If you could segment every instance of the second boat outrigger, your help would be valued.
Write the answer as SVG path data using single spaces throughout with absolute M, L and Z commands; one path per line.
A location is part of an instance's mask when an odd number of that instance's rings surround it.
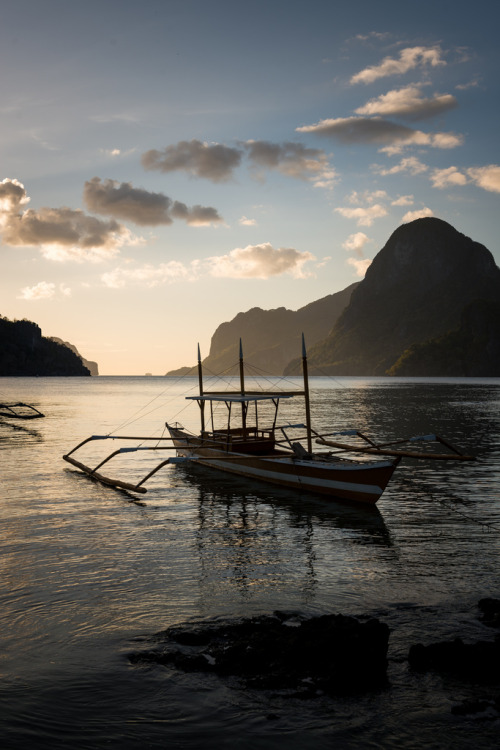
M 356 430 L 319 434 L 311 426 L 307 361 L 304 340 L 302 336 L 303 391 L 250 391 L 245 388 L 244 367 L 241 340 L 239 360 L 239 391 L 204 391 L 200 351 L 198 346 L 198 368 L 199 394 L 186 397 L 197 402 L 200 410 L 201 429 L 197 436 L 179 425 L 166 423 L 170 437 L 154 438 L 93 435 L 79 444 L 63 458 L 90 476 L 108 485 L 140 493 L 146 492 L 145 482 L 167 464 L 183 461 L 192 461 L 211 470 L 218 470 L 300 491 L 317 493 L 331 499 L 375 504 L 386 488 L 396 467 L 403 457 L 449 460 L 474 460 L 474 456 L 465 455 L 437 435 L 425 435 L 378 445 Z M 104 475 L 97 471 L 116 455 L 141 450 L 158 450 L 160 441 L 162 450 L 175 450 L 177 455 L 164 460 L 137 483 L 124 482 Z M 147 441 L 155 440 L 156 446 L 121 448 L 111 453 L 93 469 L 77 460 L 71 455 L 89 441 L 105 439 Z M 277 424 L 280 400 L 303 397 L 305 408 L 305 424 Z M 403 450 L 400 446 L 427 440 L 442 443 L 450 453 L 435 453 Z M 213 406 L 222 402 L 227 407 L 227 424 L 215 428 Z M 335 436 L 354 436 L 361 439 L 361 446 L 330 440 Z M 369 453 L 370 459 L 343 458 L 340 453 Z M 274 407 L 265 409 L 267 422 L 259 421 L 259 406 Z M 313 451 L 313 438 L 316 443 L 336 450 Z M 206 406 L 210 407 L 211 429 L 206 428 Z M 235 409 L 238 413 L 238 426 L 232 426 Z M 289 437 L 293 431 L 299 431 L 294 438 Z

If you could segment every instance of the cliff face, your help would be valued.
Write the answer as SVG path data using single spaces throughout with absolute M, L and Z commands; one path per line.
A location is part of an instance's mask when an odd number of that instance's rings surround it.
M 90 376 L 90 370 L 84 366 L 80 358 L 66 346 L 55 341 L 42 336 L 41 330 L 35 323 L 28 321 L 11 321 L 0 317 L 0 376 L 51 376 L 55 375 L 72 376 Z
M 238 315 L 231 321 L 222 323 L 216 330 L 212 337 L 209 355 L 203 362 L 204 367 L 214 372 L 237 373 L 239 338 L 243 343 L 245 361 L 268 373 L 281 375 L 287 363 L 301 352 L 301 333 L 303 332 L 309 345 L 327 336 L 329 332 L 348 303 L 357 284 L 353 284 L 346 289 L 338 293 L 330 295 L 294 311 L 282 307 L 270 310 L 266 310 L 256 307 Z M 190 368 L 182 368 L 168 373 L 168 375 L 179 375 L 188 373 Z
M 454 377 L 458 376 L 493 377 L 500 377 L 500 301 L 496 302 L 480 300 L 469 304 L 463 311 L 460 326 L 456 329 L 444 335 L 410 347 L 398 360 L 389 371 L 389 375 L 404 376 L 427 376 Z
M 391 236 L 385 246 L 375 258 L 364 279 L 353 293 L 349 304 L 328 336 L 309 350 L 310 372 L 319 371 L 331 374 L 354 375 L 380 375 L 397 372 L 393 368 L 405 351 L 411 347 L 437 338 L 460 328 L 464 309 L 469 305 L 478 301 L 496 303 L 500 298 L 500 272 L 490 252 L 483 246 L 464 236 L 444 221 L 434 218 L 424 218 L 399 227 Z M 286 369 L 293 372 L 297 367 L 294 362 Z M 407 370 L 405 374 L 417 374 Z
M 51 337 L 51 341 L 52 340 L 67 347 L 72 351 L 79 357 L 83 364 L 90 372 L 91 376 L 99 376 L 98 367 L 98 363 L 94 361 L 90 361 L 84 358 L 73 344 L 64 341 L 57 337 Z

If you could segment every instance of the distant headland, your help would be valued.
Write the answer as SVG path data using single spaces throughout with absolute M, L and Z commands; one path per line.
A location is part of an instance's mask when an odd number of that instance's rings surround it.
M 98 375 L 98 368 L 97 363 L 86 360 L 82 357 L 74 346 L 57 338 L 47 338 L 42 336 L 41 330 L 37 324 L 29 320 L 12 321 L 0 316 L 0 376 L 83 376 Z

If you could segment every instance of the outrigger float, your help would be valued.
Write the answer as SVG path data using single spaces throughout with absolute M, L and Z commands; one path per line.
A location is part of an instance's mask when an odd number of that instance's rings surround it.
M 31 405 L 21 402 L 15 403 L 0 403 L 0 416 L 21 419 L 32 419 L 45 417 L 45 415 Z
M 466 455 L 436 435 L 425 435 L 379 444 L 356 430 L 319 434 L 311 426 L 307 360 L 304 340 L 302 336 L 303 391 L 246 391 L 242 348 L 240 340 L 239 373 L 240 387 L 238 391 L 204 391 L 200 350 L 198 345 L 198 368 L 199 394 L 185 397 L 198 403 L 202 428 L 197 436 L 178 424 L 165 424 L 170 435 L 161 438 L 108 435 L 94 435 L 84 440 L 62 458 L 94 479 L 111 486 L 139 493 L 146 493 L 145 482 L 166 465 L 189 461 L 205 467 L 289 488 L 295 491 L 320 494 L 330 499 L 375 504 L 384 491 L 401 459 L 407 457 L 424 459 L 470 461 L 474 456 Z M 162 461 L 137 483 L 126 482 L 103 475 L 99 470 L 116 455 L 147 450 L 171 450 L 178 454 Z M 123 447 L 114 451 L 93 468 L 75 459 L 72 454 L 91 441 L 106 440 L 139 441 L 138 447 Z M 279 401 L 297 397 L 304 398 L 305 423 L 278 425 Z M 402 449 L 402 445 L 434 440 L 447 448 L 447 454 Z M 215 428 L 213 406 L 223 402 L 227 409 L 227 423 L 222 427 Z M 331 438 L 353 436 L 361 440 L 361 444 L 348 444 Z M 267 405 L 266 426 L 259 422 L 259 406 Z M 341 453 L 361 453 L 369 455 L 368 459 L 344 458 Z M 316 444 L 337 449 L 333 451 L 313 451 L 313 439 Z M 211 430 L 207 429 L 205 422 L 207 404 L 210 408 Z M 238 426 L 232 426 L 233 406 L 238 414 Z M 154 441 L 154 446 L 141 445 L 146 441 Z M 250 406 L 255 415 L 250 418 Z

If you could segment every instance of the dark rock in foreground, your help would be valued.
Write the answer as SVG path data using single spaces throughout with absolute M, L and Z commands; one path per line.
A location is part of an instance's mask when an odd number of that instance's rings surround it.
M 301 691 L 305 695 L 313 695 L 319 691 L 338 694 L 350 694 L 378 688 L 386 685 L 387 654 L 389 635 L 389 627 L 373 618 L 363 623 L 352 617 L 341 615 L 327 615 L 307 619 L 293 614 L 277 612 L 272 615 L 227 621 L 215 620 L 183 624 L 169 628 L 155 637 L 165 645 L 161 650 L 135 653 L 129 656 L 132 663 L 151 662 L 170 666 L 187 671 L 212 672 L 222 676 L 238 676 L 250 687 L 263 689 L 292 689 Z
M 472 682 L 483 684 L 500 684 L 500 634 L 492 641 L 479 641 L 470 644 L 464 643 L 460 637 L 453 640 L 435 643 L 426 646 L 418 644 L 411 647 L 409 653 L 409 663 L 412 668 L 418 671 L 428 671 L 432 670 L 445 673 Z M 478 607 L 481 613 L 481 619 L 487 626 L 500 627 L 500 600 L 491 598 L 484 598 L 479 601 Z

